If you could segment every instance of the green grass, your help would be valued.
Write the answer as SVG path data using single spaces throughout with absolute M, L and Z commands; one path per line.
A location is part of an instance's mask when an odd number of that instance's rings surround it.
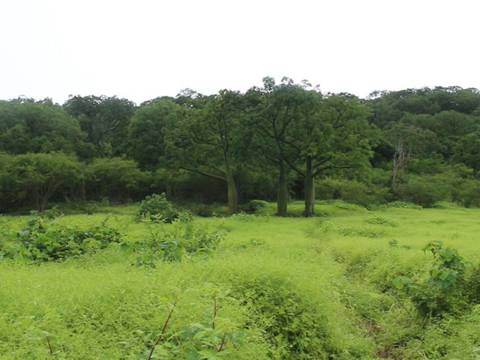
M 180 263 L 160 263 L 152 269 L 135 266 L 135 255 L 119 246 L 113 246 L 96 254 L 68 260 L 64 262 L 35 265 L 19 261 L 3 260 L 0 267 L 0 359 L 144 359 L 161 330 L 172 302 L 178 300 L 168 327 L 169 339 L 163 339 L 153 354 L 159 359 L 186 358 L 192 347 L 206 350 L 196 358 L 243 359 L 266 359 L 270 358 L 315 359 L 480 359 L 480 308 L 474 308 L 464 315 L 425 322 L 420 320 L 409 300 L 388 290 L 392 280 L 400 274 L 423 272 L 432 259 L 421 250 L 431 241 L 441 240 L 472 263 L 479 263 L 480 210 L 459 208 L 447 205 L 433 209 L 384 208 L 373 211 L 340 202 L 319 203 L 317 209 L 320 216 L 313 218 L 239 215 L 229 218 L 195 218 L 194 223 L 215 230 L 226 231 L 226 237 L 212 255 L 184 260 Z M 67 215 L 55 221 L 81 227 L 98 224 L 108 216 L 110 225 L 119 229 L 130 243 L 148 237 L 150 225 L 133 221 L 137 205 L 104 208 L 92 215 Z M 247 296 L 255 303 L 246 304 L 238 294 L 256 284 L 271 286 L 271 294 L 284 294 L 285 302 L 278 305 L 281 316 L 268 307 L 272 295 L 255 293 Z M 205 339 L 191 338 L 181 341 L 173 335 L 199 325 L 209 328 L 213 317 L 213 297 L 219 302 L 215 333 L 204 331 Z M 24 225 L 28 216 L 2 216 L 0 220 L 3 229 L 18 230 Z M 297 339 L 272 339 L 270 335 L 275 322 L 293 331 Z M 292 215 L 300 215 L 302 203 L 292 203 L 290 207 Z M 232 337 L 220 352 L 216 352 L 222 340 L 222 333 Z M 267 213 L 274 212 L 272 204 Z M 315 324 L 315 331 L 307 329 Z

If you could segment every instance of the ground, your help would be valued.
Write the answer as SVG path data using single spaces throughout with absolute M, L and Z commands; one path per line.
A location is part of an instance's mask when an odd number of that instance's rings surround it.
M 260 359 L 265 358 L 318 359 L 480 359 L 480 308 L 474 306 L 463 314 L 434 320 L 421 320 L 409 298 L 390 290 L 395 277 L 426 271 L 433 257 L 422 249 L 431 241 L 441 240 L 445 246 L 454 247 L 471 265 L 479 262 L 480 209 L 465 209 L 446 204 L 433 209 L 386 207 L 370 210 L 341 202 L 317 204 L 317 216 L 309 219 L 296 216 L 281 218 L 272 216 L 273 204 L 261 216 L 239 215 L 227 218 L 193 218 L 194 225 L 227 234 L 211 255 L 185 258 L 180 262 L 158 262 L 155 267 L 136 266 L 136 254 L 121 245 L 112 246 L 95 254 L 82 256 L 58 263 L 31 264 L 20 261 L 3 260 L 0 264 L 0 359 L 146 359 L 174 303 L 171 321 L 152 358 L 163 359 L 185 358 L 198 359 Z M 85 227 L 100 223 L 108 216 L 108 223 L 125 234 L 125 243 L 140 241 L 148 236 L 156 226 L 175 226 L 144 224 L 135 220 L 136 205 L 99 208 L 94 214 L 65 215 L 55 221 L 71 226 Z M 22 216 L 2 216 L 0 225 L 13 231 L 21 229 L 29 217 Z M 292 203 L 290 209 L 293 215 L 301 213 L 302 203 Z M 192 328 L 203 330 L 195 335 L 188 337 Z M 265 286 L 265 293 L 254 290 Z

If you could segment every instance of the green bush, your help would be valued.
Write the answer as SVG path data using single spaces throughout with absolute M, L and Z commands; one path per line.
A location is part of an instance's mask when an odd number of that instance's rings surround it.
M 317 198 L 327 200 L 336 199 L 340 199 L 350 203 L 366 206 L 376 205 L 386 203 L 389 196 L 389 192 L 387 188 L 370 184 L 366 184 L 358 181 L 352 180 L 328 178 L 317 182 L 316 188 Z
M 426 278 L 422 279 L 414 279 L 402 276 L 398 277 L 394 279 L 394 286 L 400 289 L 406 289 L 418 311 L 424 317 L 439 317 L 449 313 L 455 312 L 463 308 L 467 304 L 465 288 L 466 280 L 465 271 L 466 265 L 464 259 L 460 256 L 456 250 L 448 247 L 443 247 L 441 242 L 437 241 L 429 244 L 425 249 L 433 254 L 433 263 Z
M 261 275 L 255 278 L 237 282 L 233 287 L 231 295 L 239 300 L 242 304 L 248 308 L 252 323 L 264 330 L 264 335 L 273 348 L 272 358 L 285 359 L 327 359 L 329 355 L 333 356 L 334 350 L 329 348 L 329 343 L 324 325 L 326 320 L 316 311 L 315 305 L 309 303 L 307 299 L 296 292 L 291 284 L 281 278 L 265 275 Z
M 136 263 L 139 266 L 148 266 L 155 267 L 155 263 L 160 260 L 170 262 L 182 261 L 185 256 L 190 257 L 200 255 L 207 255 L 217 248 L 218 245 L 224 236 L 224 232 L 216 231 L 211 232 L 203 227 L 197 227 L 190 223 L 177 221 L 172 228 L 160 227 L 152 229 L 149 238 L 133 244 L 133 251 L 138 255 Z
M 171 223 L 177 219 L 178 219 L 180 215 L 180 211 L 175 208 L 167 199 L 165 194 L 164 193 L 160 194 L 154 194 L 146 196 L 144 200 L 141 202 L 140 207 L 137 213 L 137 219 L 142 220 L 148 220 L 154 222 L 158 222 Z
M 211 217 L 215 215 L 214 210 L 212 206 L 207 204 L 197 204 L 199 205 L 195 205 L 191 206 L 193 213 L 198 216 L 203 217 Z
M 268 204 L 269 203 L 263 200 L 252 200 L 247 203 L 242 205 L 240 208 L 240 210 L 248 214 L 256 214 L 260 213 L 267 208 Z
M 135 162 L 131 160 L 127 160 L 120 158 L 100 158 L 92 161 L 86 168 L 86 182 L 87 198 L 95 200 L 99 200 L 106 198 L 112 201 L 119 201 L 123 202 L 133 199 L 140 198 L 139 194 L 143 193 L 144 184 L 148 179 L 148 174 L 140 170 Z
M 465 180 L 458 188 L 458 193 L 457 191 L 455 200 L 461 204 L 466 207 L 480 207 L 480 182 L 476 180 Z
M 402 201 L 412 202 L 425 207 L 432 207 L 437 202 L 443 200 L 452 200 L 452 186 L 441 176 L 415 176 L 413 175 L 408 177 L 407 181 L 405 183 L 399 184 L 396 194 Z
M 28 154 L 12 156 L 6 167 L 3 171 L 9 180 L 8 184 L 10 188 L 6 189 L 10 194 L 7 196 L 7 200 L 13 200 L 10 207 L 18 207 L 23 206 L 34 207 L 39 211 L 47 210 L 50 200 L 56 197 L 60 197 L 64 198 L 73 193 L 83 180 L 83 170 L 81 164 L 74 158 L 61 153 L 53 153 L 43 154 L 39 153 L 37 154 Z
M 17 232 L 15 239 L 8 244 L 3 243 L 3 249 L 0 250 L 5 257 L 16 258 L 25 258 L 34 262 L 59 261 L 89 253 L 93 253 L 108 246 L 113 243 L 120 243 L 122 239 L 121 234 L 115 229 L 109 227 L 104 223 L 86 230 L 62 226 L 49 222 L 46 218 L 38 216 L 34 216 L 28 222 L 24 228 Z

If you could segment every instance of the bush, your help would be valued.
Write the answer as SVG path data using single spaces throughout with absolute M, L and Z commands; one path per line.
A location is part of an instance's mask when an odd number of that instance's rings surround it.
M 406 277 L 397 277 L 394 281 L 394 286 L 400 289 L 404 288 L 410 296 L 419 313 L 424 317 L 440 317 L 447 313 L 451 313 L 460 310 L 467 304 L 465 288 L 466 281 L 465 272 L 466 265 L 464 259 L 458 254 L 456 250 L 448 247 L 443 247 L 441 242 L 437 241 L 429 244 L 424 250 L 432 253 L 434 260 L 426 278 L 419 280 Z
M 171 223 L 180 217 L 180 212 L 167 200 L 166 196 L 163 192 L 162 194 L 154 194 L 146 196 L 144 200 L 141 202 L 140 207 L 137 213 L 137 219 L 150 220 L 148 221 L 157 222 Z
M 441 176 L 431 176 L 425 177 L 412 175 L 408 177 L 407 182 L 400 184 L 399 185 L 396 193 L 400 200 L 410 202 L 426 207 L 432 207 L 437 202 L 443 200 L 451 200 L 452 196 L 452 188 L 448 182 Z
M 170 262 L 182 261 L 185 256 L 190 257 L 200 255 L 207 255 L 217 248 L 218 244 L 224 238 L 224 233 L 217 231 L 210 232 L 206 229 L 197 227 L 190 223 L 177 221 L 172 228 L 161 227 L 152 230 L 149 238 L 145 240 L 138 242 L 133 245 L 133 251 L 139 255 L 136 262 L 137 266 L 148 266 L 155 267 L 155 263 L 160 260 Z
M 86 181 L 87 197 L 91 199 L 98 200 L 105 198 L 114 201 L 126 201 L 137 198 L 142 198 L 137 195 L 143 192 L 142 188 L 148 177 L 148 175 L 140 170 L 135 162 L 131 160 L 127 160 L 119 158 L 103 158 L 99 159 L 95 159 L 92 163 L 88 165 L 86 172 Z
M 480 207 L 480 182 L 476 180 L 465 180 L 458 188 L 458 193 L 457 191 L 455 200 L 461 204 L 466 207 Z
M 29 154 L 13 156 L 4 170 L 9 178 L 11 187 L 8 189 L 10 196 L 14 198 L 14 203 L 18 206 L 26 205 L 33 206 L 39 211 L 45 210 L 48 206 L 50 200 L 56 196 L 64 198 L 70 193 L 73 193 L 75 188 L 83 181 L 83 173 L 81 165 L 75 158 L 59 153 L 50 153 L 48 154 Z
M 202 217 L 211 217 L 215 215 L 212 205 L 202 204 L 197 204 L 199 205 L 194 205 L 190 207 L 195 215 Z
M 266 275 L 261 276 L 234 284 L 232 291 L 232 296 L 238 299 L 240 303 L 248 308 L 253 323 L 263 330 L 266 338 L 273 348 L 275 353 L 270 354 L 271 358 L 288 359 L 324 359 L 335 351 L 329 348 L 327 336 L 324 326 L 325 320 L 316 310 L 314 304 L 309 304 L 305 297 L 295 292 L 291 284 L 280 278 Z
M 240 208 L 240 210 L 248 214 L 258 214 L 268 206 L 268 202 L 261 200 L 252 200 L 247 203 L 242 205 Z
M 122 237 L 118 231 L 109 227 L 104 223 L 86 230 L 71 228 L 50 223 L 43 217 L 35 216 L 29 220 L 26 226 L 16 234 L 15 245 L 10 244 L 0 249 L 6 257 L 15 258 L 25 258 L 34 262 L 57 261 L 61 261 L 71 257 L 75 257 L 87 253 L 92 253 L 105 248 L 112 243 L 121 243 Z
M 353 180 L 328 178 L 318 182 L 316 188 L 317 198 L 326 200 L 337 199 L 341 199 L 347 202 L 364 206 L 368 206 L 382 204 L 387 201 L 389 194 L 388 188 L 363 183 Z

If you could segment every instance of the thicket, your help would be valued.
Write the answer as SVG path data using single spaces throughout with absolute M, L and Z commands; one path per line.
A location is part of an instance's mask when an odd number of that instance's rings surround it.
M 57 224 L 52 220 L 47 217 L 35 215 L 29 220 L 24 228 L 14 234 L 5 234 L 4 232 L 0 238 L 0 253 L 2 258 L 19 259 L 36 262 L 61 261 L 86 254 L 91 254 L 106 248 L 111 244 L 117 243 L 118 245 L 122 240 L 122 236 L 117 230 L 108 226 L 106 222 L 87 229 L 80 229 Z

